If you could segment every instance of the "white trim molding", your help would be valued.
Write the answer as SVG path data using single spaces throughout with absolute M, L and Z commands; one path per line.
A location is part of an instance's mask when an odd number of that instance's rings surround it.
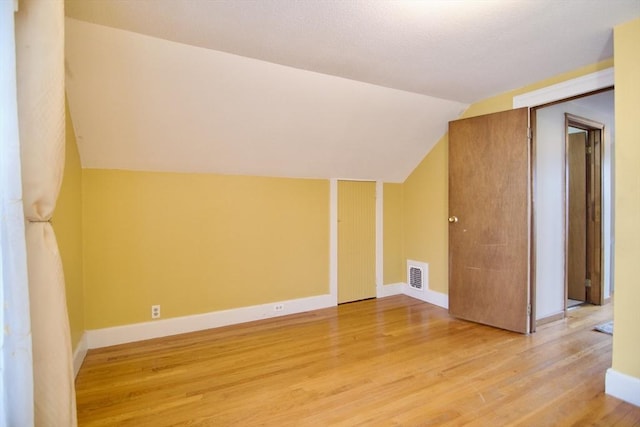
M 605 393 L 609 395 L 625 401 L 634 405 L 640 407 L 640 379 L 619 372 L 610 367 L 606 372 L 605 381 Z
M 376 199 L 375 228 L 376 226 L 375 235 L 375 257 L 376 255 L 375 266 L 376 293 L 381 286 L 383 286 L 384 278 L 383 274 L 384 274 L 383 266 L 384 258 L 383 233 L 384 226 L 383 221 L 384 200 L 383 187 L 383 181 L 376 181 Z
M 560 100 L 606 88 L 614 85 L 614 67 L 596 72 L 563 82 L 520 95 L 513 98 L 513 108 L 530 107 L 534 107 Z
M 405 283 L 394 283 L 381 286 L 377 288 L 377 298 L 382 298 L 397 295 L 405 295 L 440 307 L 448 310 L 448 295 L 446 294 L 435 291 L 425 288 L 424 291 L 417 291 Z
M 330 294 L 334 300 L 334 305 L 337 305 L 338 295 L 338 179 L 329 179 L 330 189 L 330 201 L 329 206 L 330 210 L 329 215 L 329 270 L 329 286 Z
M 420 299 L 428 303 L 438 306 L 442 308 L 448 309 L 448 294 L 441 293 L 427 288 L 425 288 L 424 292 L 421 292 Z M 410 289 L 415 292 L 415 291 L 407 285 L 407 289 Z M 414 296 L 408 292 L 407 295 Z
M 431 290 L 426 288 L 422 291 L 418 291 L 414 289 L 407 284 L 404 284 L 403 290 L 403 294 L 416 299 L 438 306 L 442 308 L 448 309 L 448 295 L 446 294 Z
M 219 311 L 173 318 L 85 331 L 87 348 L 92 349 L 168 336 L 208 329 L 298 313 L 336 306 L 333 295 L 316 296 Z M 282 310 L 275 311 L 275 305 L 282 306 Z
M 378 286 L 376 290 L 376 298 L 382 298 L 395 295 L 399 295 L 404 294 L 404 288 L 406 284 L 401 282 L 399 283 L 390 284 Z
M 73 353 L 73 360 L 74 378 L 77 376 L 88 351 L 87 340 L 87 335 L 85 331 L 82 336 L 75 349 Z
M 237 324 L 264 319 L 305 312 L 336 306 L 334 296 L 328 294 L 317 296 L 219 311 L 173 318 L 86 331 L 74 353 L 74 371 L 77 375 L 88 349 L 92 349 L 192 332 Z M 411 288 L 405 283 L 396 283 L 382 286 L 377 289 L 377 298 L 403 294 L 446 309 L 448 308 L 448 295 L 428 289 L 418 295 L 414 295 Z M 282 306 L 282 310 L 275 312 L 275 305 Z

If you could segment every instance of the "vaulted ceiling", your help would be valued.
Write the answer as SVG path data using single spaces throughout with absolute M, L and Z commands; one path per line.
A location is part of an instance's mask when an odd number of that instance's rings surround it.
M 83 167 L 166 171 L 403 181 L 445 132 L 448 121 L 456 118 L 471 102 L 612 57 L 612 27 L 640 16 L 640 0 L 556 0 L 306 1 L 284 0 L 66 0 L 66 39 L 67 93 Z

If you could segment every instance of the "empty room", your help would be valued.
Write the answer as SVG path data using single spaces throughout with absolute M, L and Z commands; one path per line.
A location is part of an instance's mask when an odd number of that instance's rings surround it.
M 0 147 L 0 255 L 2 322 L 0 425 L 14 426 L 459 425 L 640 425 L 640 288 L 638 284 L 640 239 L 640 0 L 423 0 L 320 1 L 268 0 L 5 0 L 1 3 L 2 113 Z

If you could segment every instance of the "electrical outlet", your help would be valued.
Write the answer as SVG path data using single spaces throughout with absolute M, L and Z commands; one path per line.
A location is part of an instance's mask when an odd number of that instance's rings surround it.
M 282 304 L 278 304 L 274 305 L 274 311 L 276 312 L 283 311 L 284 309 L 284 305 Z
M 152 305 L 151 308 L 151 318 L 154 319 L 160 318 L 161 316 L 160 307 L 161 309 L 160 305 Z

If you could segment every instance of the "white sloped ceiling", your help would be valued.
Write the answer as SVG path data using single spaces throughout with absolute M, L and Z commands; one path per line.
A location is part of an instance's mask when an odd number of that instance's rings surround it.
M 455 119 L 468 103 L 612 57 L 612 27 L 640 16 L 640 0 L 517 0 L 392 0 L 301 1 L 297 0 L 66 0 L 67 93 L 83 167 L 98 168 L 328 178 L 404 180 L 445 132 L 449 120 Z
M 402 182 L 427 152 L 446 131 L 447 122 L 460 114 L 467 104 L 369 84 L 164 40 L 67 18 L 66 23 L 67 92 L 83 167 L 155 171 L 198 172 L 268 176 L 363 179 Z

